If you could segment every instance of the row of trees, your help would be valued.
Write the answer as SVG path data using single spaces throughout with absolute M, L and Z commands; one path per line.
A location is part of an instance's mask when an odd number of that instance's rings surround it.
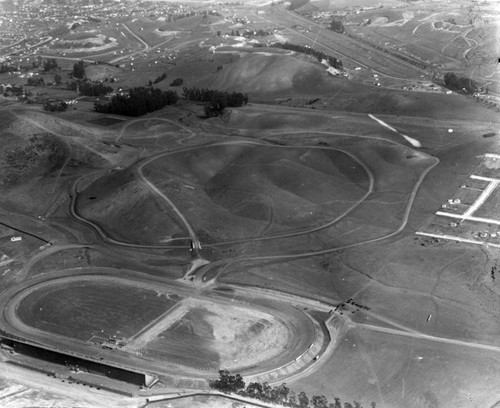
M 41 65 L 44 71 L 48 71 L 59 68 L 56 59 L 49 59 L 45 61 L 41 62 L 41 59 L 37 59 L 31 63 L 31 65 L 16 66 L 2 63 L 0 66 L 0 73 L 13 72 L 20 70 L 21 71 L 28 71 L 39 68 Z
M 183 96 L 185 99 L 202 102 L 209 102 L 205 105 L 204 112 L 207 117 L 221 116 L 226 107 L 239 107 L 248 103 L 248 95 L 238 92 L 231 92 L 231 93 L 224 91 L 208 89 L 192 88 L 185 88 L 183 90 Z
M 252 382 L 245 387 L 245 383 L 240 374 L 232 375 L 226 370 L 219 370 L 219 379 L 211 380 L 209 383 L 210 387 L 225 393 L 236 393 L 242 396 L 253 398 L 263 401 L 282 405 L 294 408 L 363 408 L 356 400 L 352 404 L 348 402 L 343 402 L 338 398 L 334 398 L 334 402 L 329 402 L 327 398 L 323 395 L 315 396 L 309 398 L 306 393 L 302 391 L 297 395 L 287 387 L 285 383 L 278 386 L 272 387 L 266 382 L 262 383 Z M 372 402 L 369 407 L 376 408 L 376 402 Z
M 43 107 L 45 111 L 55 112 L 59 112 L 66 111 L 68 107 L 67 103 L 63 101 L 49 101 L 44 104 Z
M 95 102 L 94 107 L 97 112 L 117 114 L 128 116 L 138 116 L 158 110 L 168 105 L 176 103 L 178 99 L 178 94 L 174 91 L 162 91 L 161 89 L 150 87 L 135 87 L 130 90 L 128 94 L 119 95 L 113 95 L 109 102 L 103 102 L 99 101 Z
M 27 85 L 30 86 L 45 86 L 45 81 L 43 77 L 33 77 L 27 79 Z
M 153 82 L 155 84 L 156 84 L 160 82 L 161 82 L 167 78 L 167 73 L 164 72 L 164 73 L 158 76 Z
M 105 85 L 101 82 L 96 82 L 85 80 L 80 80 L 76 81 L 71 81 L 67 86 L 69 90 L 73 90 L 78 91 L 79 95 L 92 96 L 100 96 L 104 95 L 113 91 L 113 88 Z
M 278 42 L 271 45 L 273 47 L 289 50 L 301 53 L 312 56 L 318 59 L 318 61 L 326 60 L 329 64 L 331 66 L 337 69 L 342 69 L 343 65 L 341 60 L 335 57 L 329 55 L 321 51 L 311 48 L 311 47 L 288 43 L 280 43 Z
M 32 67 L 28 66 L 23 67 L 24 70 L 28 70 L 32 68 L 35 69 L 39 67 L 42 65 L 44 71 L 48 71 L 59 68 L 58 64 L 56 60 L 57 59 L 51 58 L 53 59 L 48 59 L 42 63 L 38 60 L 33 61 L 31 66 Z M 17 71 L 17 67 L 11 66 L 13 65 L 3 64 L 3 62 L 0 66 L 0 73 L 12 72 Z

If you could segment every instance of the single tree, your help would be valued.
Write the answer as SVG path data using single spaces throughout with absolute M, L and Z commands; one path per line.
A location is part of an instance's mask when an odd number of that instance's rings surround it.
M 301 408 L 307 408 L 309 405 L 309 399 L 304 391 L 301 391 L 298 396 L 298 406 Z
M 288 402 L 289 406 L 293 408 L 297 408 L 298 406 L 298 402 L 297 397 L 295 393 L 296 392 L 290 391 L 288 395 Z
M 280 385 L 275 387 L 274 386 L 273 393 L 276 397 L 276 401 L 280 403 L 286 402 L 288 399 L 288 395 L 290 392 L 289 388 L 288 388 L 284 382 Z
M 85 78 L 85 65 L 83 60 L 80 60 L 80 61 L 74 64 L 72 73 L 73 77 L 81 79 Z
M 311 400 L 312 403 L 314 408 L 328 408 L 328 402 L 327 398 L 323 395 L 319 395 L 321 396 L 313 396 Z
M 261 383 L 253 382 L 249 383 L 245 390 L 247 395 L 252 398 L 261 399 L 262 397 L 263 391 Z

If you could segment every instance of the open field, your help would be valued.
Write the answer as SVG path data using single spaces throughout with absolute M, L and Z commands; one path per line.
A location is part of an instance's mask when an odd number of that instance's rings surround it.
M 498 375 L 499 365 L 499 354 L 444 344 L 435 343 L 424 340 L 378 332 L 366 327 L 360 327 L 350 331 L 340 343 L 329 365 L 321 367 L 314 379 L 305 378 L 290 385 L 296 388 L 307 389 L 316 394 L 337 395 L 344 399 L 353 398 L 365 406 L 374 400 L 379 404 L 386 407 L 394 407 L 409 406 L 413 407 L 450 406 L 465 408 L 473 406 L 491 407 L 498 401 L 500 395 L 493 384 Z

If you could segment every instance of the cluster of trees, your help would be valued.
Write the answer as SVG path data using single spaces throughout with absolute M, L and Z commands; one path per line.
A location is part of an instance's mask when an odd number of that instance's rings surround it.
M 243 35 L 246 37 L 251 37 L 252 35 L 261 36 L 265 36 L 273 34 L 269 31 L 266 31 L 262 29 L 260 29 L 256 31 L 245 31 L 245 33 Z
M 30 94 L 30 92 L 24 92 L 23 87 L 20 85 L 6 85 L 0 84 L 0 93 L 4 95 L 3 96 L 7 97 L 11 95 L 20 96 L 24 94 Z
M 43 62 L 43 70 L 47 72 L 48 71 L 59 68 L 58 64 L 56 60 L 57 59 L 51 58 L 53 59 L 47 59 L 47 60 Z
M 75 63 L 73 67 L 72 76 L 75 78 L 82 79 L 86 77 L 85 72 L 85 64 L 83 60 L 81 60 L 76 63 Z
M 182 13 L 181 13 L 169 16 L 168 21 L 176 21 L 185 18 L 193 16 L 195 16 L 197 13 L 193 11 L 188 12 Z
M 113 91 L 113 88 L 105 85 L 101 82 L 96 82 L 85 80 L 79 80 L 77 81 L 71 81 L 68 85 L 68 89 L 78 91 L 79 95 L 92 96 L 99 96 L 104 95 Z
M 150 87 L 135 87 L 130 90 L 128 94 L 120 95 L 114 95 L 109 102 L 103 102 L 99 101 L 95 102 L 94 107 L 97 112 L 119 114 L 129 116 L 138 116 L 158 110 L 168 105 L 176 103 L 178 99 L 178 95 L 174 90 L 162 91 L 161 89 Z
M 230 92 L 209 89 L 189 88 L 184 87 L 183 90 L 183 96 L 185 99 L 202 102 L 208 102 L 205 106 L 205 115 L 208 117 L 221 116 L 226 107 L 239 107 L 248 103 L 248 95 L 238 92 Z
M 66 111 L 68 107 L 67 103 L 63 101 L 49 101 L 44 104 L 43 107 L 45 111 L 57 112 Z
M 226 370 L 220 370 L 218 379 L 209 381 L 210 387 L 225 393 L 236 393 L 239 395 L 252 398 L 271 403 L 279 404 L 294 408 L 363 408 L 356 400 L 352 404 L 348 402 L 342 403 L 339 398 L 334 398 L 334 402 L 329 402 L 325 395 L 315 396 L 309 398 L 306 393 L 302 391 L 297 395 L 287 387 L 285 383 L 278 386 L 272 387 L 266 382 L 262 383 L 252 382 L 245 387 L 245 383 L 240 374 L 232 375 Z M 369 407 L 376 408 L 376 402 L 372 402 Z
M 447 88 L 453 90 L 463 93 L 468 94 L 472 94 L 478 92 L 480 87 L 478 83 L 470 78 L 461 76 L 457 76 L 454 72 L 447 72 L 444 76 L 444 83 Z
M 341 60 L 332 56 L 325 54 L 325 53 L 307 46 L 300 45 L 288 43 L 281 43 L 277 42 L 277 43 L 272 44 L 272 47 L 280 48 L 282 49 L 289 50 L 310 55 L 316 58 L 321 62 L 324 58 L 331 66 L 337 69 L 342 69 L 343 65 Z
M 341 20 L 337 19 L 333 19 L 330 23 L 329 28 L 331 30 L 339 33 L 343 33 L 345 30 L 344 26 Z
M 215 16 L 220 16 L 222 15 L 218 12 L 214 10 L 209 10 L 211 11 L 203 11 L 203 18 L 207 18 L 208 16 L 208 14 Z
M 159 83 L 160 82 L 161 82 L 167 78 L 167 74 L 165 73 L 164 73 L 160 75 L 152 82 L 155 84 Z
M 179 86 L 183 84 L 183 79 L 181 78 L 177 78 L 173 80 L 170 84 L 170 86 Z
M 45 82 L 43 77 L 33 77 L 27 79 L 27 85 L 32 86 L 45 86 Z

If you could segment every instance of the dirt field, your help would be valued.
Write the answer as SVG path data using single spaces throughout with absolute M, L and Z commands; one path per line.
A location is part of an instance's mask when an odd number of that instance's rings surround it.
M 182 301 L 182 305 L 150 332 L 146 333 L 135 342 L 131 343 L 131 347 L 140 349 L 141 354 L 156 359 L 181 363 L 205 369 L 232 369 L 255 365 L 272 358 L 281 353 L 288 343 L 289 332 L 284 324 L 270 315 L 253 310 L 246 310 L 241 307 L 224 305 L 220 306 L 215 303 L 202 302 L 192 299 Z

